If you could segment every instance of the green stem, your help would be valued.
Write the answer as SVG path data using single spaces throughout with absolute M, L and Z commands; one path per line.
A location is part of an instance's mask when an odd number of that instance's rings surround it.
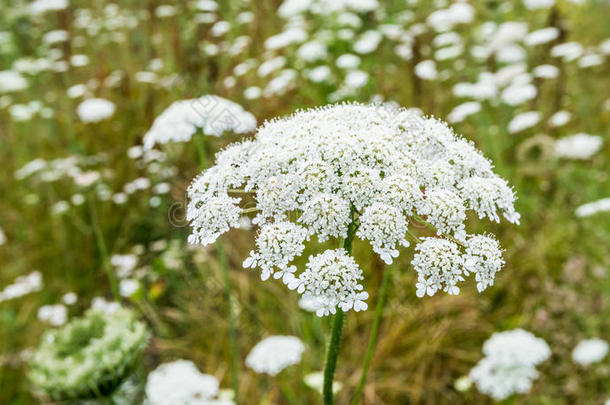
M 339 350 L 345 315 L 341 308 L 337 308 L 337 311 L 334 317 L 327 351 L 326 362 L 324 371 L 323 394 L 324 405 L 334 405 L 333 392 L 333 382 Z M 355 210 L 352 206 L 351 213 L 351 220 L 346 237 L 344 241 L 344 248 L 349 255 L 352 251 L 352 244 L 356 230 L 356 225 L 354 217 Z
M 219 238 L 215 244 L 221 272 L 223 280 L 228 309 L 229 331 L 230 363 L 232 387 L 234 391 L 234 399 L 236 404 L 239 403 L 238 398 L 239 379 L 238 378 L 238 358 L 237 335 L 236 320 L 233 312 L 232 295 L 232 291 L 229 274 L 228 266 L 225 253 Z M 199 157 L 199 162 L 202 170 L 207 169 L 207 154 L 204 135 L 202 131 L 198 131 L 194 137 Z
M 259 211 L 260 210 L 256 207 L 249 207 L 251 208 L 246 208 L 242 210 L 242 214 L 246 214 Z
M 374 320 L 371 331 L 368 346 L 366 352 L 361 376 L 353 398 L 352 405 L 356 405 L 358 404 L 364 387 L 369 368 L 371 363 L 375 348 L 384 305 L 390 278 L 390 267 L 386 266 L 383 275 Z
M 207 169 L 207 151 L 206 151 L 204 135 L 200 130 L 194 136 L 196 146 L 199 158 L 200 167 L 203 170 Z
M 329 344 L 327 354 L 326 363 L 324 371 L 324 375 L 323 396 L 325 405 L 334 405 L 333 394 L 333 382 L 340 345 L 340 341 L 344 322 L 344 313 L 342 309 L 337 308 L 337 314 L 334 316 Z
M 233 307 L 231 294 L 231 285 L 229 275 L 229 271 L 225 254 L 221 244 L 220 240 L 216 240 L 216 246 L 217 254 L 219 259 L 221 271 L 224 283 L 226 299 L 228 307 L 229 329 L 230 361 L 232 386 L 234 394 L 235 403 L 238 403 L 238 390 L 239 386 L 238 371 L 238 357 L 237 336 L 237 332 L 235 316 L 233 311 Z
M 95 237 L 96 244 L 103 263 L 103 266 L 106 272 L 114 299 L 121 304 L 122 300 L 119 292 L 118 283 L 112 268 L 108 255 L 102 232 L 99 225 L 94 205 L 93 198 L 89 195 L 88 200 L 90 211 L 91 221 Z
M 421 240 L 408 229 L 406 231 L 407 236 L 409 236 L 416 244 L 421 242 Z

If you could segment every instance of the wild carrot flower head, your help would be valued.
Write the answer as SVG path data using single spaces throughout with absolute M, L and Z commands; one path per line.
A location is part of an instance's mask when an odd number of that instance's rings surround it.
M 470 143 L 456 136 L 448 126 L 437 119 L 422 117 L 408 110 L 384 105 L 338 104 L 298 112 L 288 117 L 269 121 L 260 127 L 254 139 L 232 145 L 217 154 L 216 165 L 204 171 L 190 186 L 187 216 L 192 226 L 191 243 L 209 244 L 232 227 L 236 227 L 241 214 L 254 212 L 253 223 L 260 227 L 255 249 L 244 262 L 244 267 L 260 267 L 263 280 L 272 275 L 303 294 L 314 296 L 319 304 L 318 314 L 333 313 L 336 305 L 344 309 L 366 309 L 366 293 L 360 283 L 363 274 L 354 260 L 341 250 L 327 251 L 310 259 L 306 270 L 299 275 L 291 262 L 304 251 L 306 242 L 316 238 L 320 241 L 346 237 L 351 223 L 357 237 L 370 243 L 373 250 L 388 264 L 399 255 L 399 248 L 409 246 L 409 239 L 419 244 L 414 265 L 420 276 L 418 294 L 433 294 L 440 289 L 453 294 L 460 292 L 456 284 L 474 272 L 480 291 L 493 283 L 493 277 L 502 264 L 500 248 L 493 238 L 485 236 L 468 237 L 465 226 L 466 214 L 472 209 L 479 217 L 499 221 L 501 216 L 514 223 L 520 221 L 513 205 L 515 198 L 512 188 L 492 171 L 492 164 Z M 409 224 L 415 221 L 424 222 L 435 230 L 437 238 L 418 239 L 409 232 Z

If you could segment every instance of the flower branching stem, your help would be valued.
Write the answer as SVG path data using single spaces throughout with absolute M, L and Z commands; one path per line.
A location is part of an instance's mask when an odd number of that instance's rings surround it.
M 341 308 L 337 308 L 333 321 L 330 338 L 327 350 L 326 362 L 324 371 L 323 394 L 324 405 L 334 405 L 333 392 L 333 382 L 339 350 L 345 315 Z M 346 237 L 344 241 L 344 248 L 349 255 L 352 251 L 352 244 L 356 231 L 357 225 L 354 217 L 356 212 L 353 206 L 351 209 L 351 221 L 349 225 Z
M 413 217 L 416 221 L 422 224 L 437 234 L 438 232 L 436 228 L 432 225 L 420 217 L 416 214 L 414 214 Z M 459 245 L 463 247 L 465 247 L 464 243 L 460 241 L 452 236 L 447 234 L 442 234 L 443 237 L 450 240 Z
M 238 356 L 237 331 L 235 315 L 233 311 L 232 296 L 232 290 L 227 260 L 220 239 L 217 239 L 215 246 L 218 259 L 223 280 L 228 309 L 229 334 L 230 363 L 232 388 L 234 392 L 234 400 L 237 405 L 239 403 L 238 396 L 239 389 L 238 366 Z M 202 170 L 207 170 L 207 155 L 205 141 L 205 135 L 201 132 L 194 136 L 195 141 L 199 157 L 199 162 Z
M 352 401 L 352 405 L 358 405 L 366 380 L 375 349 L 380 323 L 382 316 L 384 303 L 386 299 L 390 276 L 390 266 L 385 266 L 384 270 L 374 319 L 364 360 L 361 376 Z

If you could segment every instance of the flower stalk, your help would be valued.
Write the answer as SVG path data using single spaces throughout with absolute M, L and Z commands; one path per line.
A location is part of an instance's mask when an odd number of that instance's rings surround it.
M 361 376 L 352 401 L 352 405 L 358 405 L 365 383 L 375 349 L 380 323 L 382 316 L 384 303 L 386 299 L 390 276 L 390 266 L 385 266 L 384 270 L 374 319 L 366 352 Z
M 324 372 L 323 393 L 324 405 L 334 405 L 333 382 L 339 350 L 344 321 L 344 312 L 341 308 L 337 308 L 337 311 L 333 319 L 332 329 L 327 351 L 326 362 Z M 352 244 L 356 231 L 356 224 L 354 218 L 355 210 L 353 206 L 351 209 L 351 221 L 349 225 L 346 237 L 344 241 L 344 248 L 347 253 L 351 255 L 352 249 Z

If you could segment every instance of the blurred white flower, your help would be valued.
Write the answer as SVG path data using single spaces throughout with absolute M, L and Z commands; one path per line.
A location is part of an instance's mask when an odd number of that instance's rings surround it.
M 179 404 L 189 405 L 204 404 L 218 395 L 218 380 L 213 376 L 208 374 L 204 374 L 199 371 L 193 362 L 186 360 L 177 360 L 170 363 L 166 363 L 159 366 L 148 374 L 146 382 L 146 403 L 150 405 L 156 405 Z
M 175 6 L 171 5 L 160 5 L 156 7 L 155 11 L 155 15 L 159 18 L 166 18 L 171 17 L 177 14 L 177 10 Z
M 149 131 L 145 134 L 143 142 L 146 149 L 150 149 L 157 144 L 165 144 L 169 142 L 188 142 L 199 128 L 205 135 L 220 136 L 226 131 L 241 133 L 251 132 L 256 126 L 256 120 L 254 116 L 235 103 L 223 98 L 212 95 L 208 95 L 195 99 L 187 99 L 174 102 L 157 117 Z
M 54 326 L 60 326 L 66 323 L 67 319 L 67 309 L 64 305 L 59 304 L 55 305 L 45 305 L 39 308 L 37 315 L 38 319 L 49 323 Z
M 274 376 L 281 372 L 284 368 L 300 363 L 305 347 L 300 339 L 294 336 L 269 336 L 255 345 L 248 355 L 245 361 L 246 365 L 258 373 L 265 373 Z
M 531 10 L 546 9 L 551 7 L 555 4 L 555 0 L 523 0 L 523 2 L 527 9 Z
M 543 78 L 548 79 L 556 78 L 559 74 L 559 69 L 556 67 L 552 65 L 544 64 L 546 65 L 540 65 L 534 68 L 533 71 L 535 77 Z
M 485 100 L 494 98 L 498 91 L 493 75 L 488 73 L 482 73 L 479 77 L 477 82 L 473 83 L 461 82 L 454 85 L 453 90 L 454 95 L 458 97 L 470 97 L 479 100 Z
M 53 44 L 67 41 L 69 37 L 67 31 L 63 30 L 53 30 L 48 32 L 43 35 L 43 42 L 47 44 Z
M 67 89 L 66 93 L 69 98 L 77 98 L 82 96 L 86 93 L 87 89 L 87 86 L 83 84 L 79 84 L 71 86 Z
M 502 400 L 515 393 L 527 393 L 531 388 L 532 384 L 538 377 L 538 372 L 535 367 L 550 357 L 551 353 L 549 346 L 545 341 L 522 329 L 516 329 L 507 332 L 495 333 L 484 343 L 483 352 L 485 356 L 471 371 L 469 376 L 481 392 L 491 396 L 496 400 Z
M 539 122 L 541 118 L 541 114 L 536 111 L 530 111 L 515 115 L 508 125 L 508 129 L 509 133 L 516 133 L 525 130 L 534 126 Z
M 73 292 L 68 292 L 62 296 L 62 302 L 66 305 L 72 305 L 76 303 L 78 299 L 78 296 Z
M 70 63 L 72 66 L 79 67 L 87 66 L 88 65 L 90 61 L 89 56 L 82 54 L 75 54 L 77 55 L 72 55 L 70 58 Z
M 312 62 L 317 60 L 324 59 L 327 55 L 327 51 L 326 46 L 324 43 L 317 41 L 310 41 L 300 46 L 297 52 L 298 57 L 308 62 Z
M 362 54 L 367 54 L 375 51 L 378 47 L 382 39 L 382 35 L 381 32 L 374 30 L 369 30 L 364 32 L 360 38 L 355 42 L 353 46 L 353 50 L 357 53 Z
M 218 21 L 211 27 L 210 32 L 213 36 L 219 37 L 225 34 L 230 30 L 231 26 L 231 24 L 227 21 Z
M 465 392 L 469 390 L 470 389 L 472 385 L 472 381 L 469 376 L 464 376 L 455 380 L 454 384 L 454 388 L 458 391 L 461 392 Z
M 420 78 L 426 80 L 434 80 L 437 78 L 438 74 L 436 67 L 436 63 L 432 60 L 425 60 L 418 63 L 415 67 L 415 74 Z
M 521 39 L 527 34 L 528 30 L 527 23 L 508 21 L 499 25 L 497 29 L 490 37 L 487 43 L 487 49 L 491 52 L 496 52 L 508 45 L 512 44 Z
M 57 202 L 52 206 L 51 211 L 54 214 L 58 215 L 62 214 L 66 212 L 70 209 L 70 204 L 66 201 L 62 200 Z
M 599 200 L 584 204 L 578 207 L 575 212 L 575 216 L 582 218 L 591 216 L 599 212 L 603 212 L 610 211 L 610 198 L 604 198 Z
M 304 311 L 311 312 L 315 312 L 317 311 L 319 306 L 318 301 L 315 297 L 306 295 L 302 295 L 298 302 L 299 309 L 300 308 L 304 310 Z
M 4 71 L 0 71 L 0 93 L 18 92 L 27 88 L 28 86 L 28 82 L 19 72 L 11 70 L 6 70 Z
M 437 10 L 429 14 L 425 22 L 437 32 L 442 32 L 451 30 L 455 25 L 462 24 L 469 24 L 474 18 L 474 8 L 469 4 L 465 2 L 456 2 L 451 4 L 448 8 Z
M 574 41 L 572 42 L 567 42 L 557 45 L 552 48 L 550 52 L 551 56 L 558 58 L 562 58 L 566 62 L 572 61 L 578 58 L 582 55 L 584 51 L 583 46 L 579 43 Z
M 549 119 L 549 124 L 554 127 L 560 127 L 566 124 L 570 121 L 571 117 L 571 113 L 567 111 L 563 110 L 562 110 L 553 114 Z
M 588 159 L 598 152 L 603 144 L 603 139 L 599 136 L 591 135 L 583 133 L 578 133 L 573 135 L 567 136 L 560 139 L 556 142 L 555 151 L 555 156 L 567 159 Z
M 471 102 L 467 102 L 459 105 L 453 108 L 453 110 L 449 113 L 447 117 L 447 121 L 451 123 L 458 123 L 464 121 L 465 118 L 471 115 L 478 113 L 481 109 L 481 104 L 475 100 Z
M 307 38 L 307 33 L 302 28 L 296 27 L 291 27 L 280 33 L 266 39 L 264 43 L 265 48 L 269 50 L 273 50 L 280 49 L 284 48 L 291 44 L 304 42 Z
M 74 183 L 81 187 L 88 187 L 92 185 L 98 181 L 101 177 L 100 173 L 96 171 L 89 171 L 83 172 L 77 174 L 74 178 Z
M 577 63 L 579 67 L 584 68 L 592 67 L 594 66 L 598 66 L 604 63 L 604 58 L 602 55 L 596 54 L 590 54 L 582 56 Z
M 100 390 L 115 391 L 129 376 L 133 371 L 148 342 L 149 332 L 144 323 L 138 321 L 135 313 L 122 307 L 111 314 L 104 314 L 92 309 L 86 312 L 85 316 L 73 320 L 65 326 L 47 331 L 43 337 L 40 345 L 33 355 L 30 364 L 29 380 L 33 383 L 35 389 L 58 402 L 70 402 L 99 395 Z M 48 310 L 52 321 L 65 321 L 63 306 Z M 38 311 L 44 316 L 46 311 Z
M 107 314 L 111 314 L 120 309 L 120 305 L 116 302 L 110 302 L 106 300 L 102 297 L 94 297 L 91 302 L 91 309 L 102 312 Z
M 80 119 L 85 123 L 95 123 L 110 118 L 115 114 L 116 107 L 114 103 L 105 99 L 99 98 L 90 98 L 92 99 L 87 99 L 80 103 L 77 108 L 77 113 Z
M 111 256 L 110 261 L 111 265 L 114 267 L 116 273 L 119 278 L 124 278 L 130 276 L 137 265 L 138 259 L 135 254 L 115 254 Z
M 586 366 L 603 360 L 606 356 L 609 349 L 609 345 L 607 341 L 597 338 L 581 340 L 572 351 L 572 359 L 578 364 Z
M 307 386 L 322 394 L 323 390 L 324 377 L 324 373 L 320 371 L 321 372 L 315 372 L 308 374 L 304 376 L 303 381 Z M 333 393 L 338 393 L 343 387 L 343 383 L 334 379 L 332 387 Z
M 348 70 L 356 69 L 360 64 L 361 60 L 358 56 L 351 54 L 342 54 L 337 58 L 335 62 L 337 67 Z
M 532 32 L 526 35 L 524 39 L 524 43 L 528 46 L 534 46 L 542 44 L 547 43 L 555 39 L 559 36 L 559 30 L 555 27 L 549 27 L 541 29 Z
M 121 296 L 126 297 L 130 297 L 138 291 L 140 287 L 140 284 L 138 280 L 132 279 L 122 279 L 119 283 L 119 291 Z
M 262 94 L 262 91 L 260 87 L 254 86 L 253 86 L 246 88 L 244 91 L 244 98 L 249 99 L 247 100 L 252 100 L 260 98 Z
M 309 71 L 307 75 L 309 79 L 313 82 L 317 83 L 325 81 L 329 79 L 331 75 L 331 70 L 328 66 L 322 65 L 324 66 L 318 66 L 310 71 Z
M 526 82 L 525 84 L 512 84 L 504 89 L 501 95 L 502 101 L 507 104 L 511 106 L 516 106 L 522 104 L 527 101 L 533 99 L 537 94 L 537 90 L 535 86 Z
M 358 89 L 364 86 L 368 82 L 369 78 L 369 74 L 363 71 L 359 70 L 352 70 L 346 75 L 344 83 L 347 88 L 352 89 Z
M 6 286 L 0 293 L 0 302 L 20 297 L 27 294 L 41 290 L 43 286 L 41 273 L 37 271 L 34 271 L 25 276 L 20 276 L 15 279 L 13 283 Z
M 56 11 L 65 9 L 69 6 L 68 0 L 35 0 L 29 4 L 29 8 L 31 13 L 35 15 L 42 14 L 49 11 Z

